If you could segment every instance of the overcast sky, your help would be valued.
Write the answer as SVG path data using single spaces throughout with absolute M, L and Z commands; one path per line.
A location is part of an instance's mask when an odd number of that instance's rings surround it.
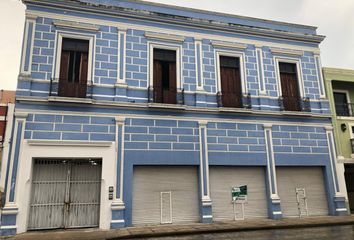
M 354 0 L 151 0 L 151 2 L 156 2 L 163 3 L 228 13 L 247 16 L 309 25 L 318 26 L 318 33 L 327 37 L 321 45 L 323 66 L 354 69 Z M 0 0 L 0 89 L 15 89 L 19 68 L 23 29 L 25 8 L 20 0 Z

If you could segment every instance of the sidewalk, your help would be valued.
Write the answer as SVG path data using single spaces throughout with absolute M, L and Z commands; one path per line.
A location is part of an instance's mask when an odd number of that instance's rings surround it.
M 90 240 L 121 239 L 150 237 L 156 237 L 174 235 L 183 235 L 207 233 L 259 230 L 292 228 L 313 227 L 322 226 L 345 225 L 354 225 L 354 214 L 353 216 L 335 217 L 330 216 L 320 217 L 314 217 L 299 219 L 298 218 L 277 220 L 261 219 L 263 220 L 253 220 L 225 222 L 219 222 L 211 224 L 205 224 L 171 225 L 150 226 L 142 227 L 134 227 L 117 230 L 103 230 L 93 229 L 71 230 L 43 231 L 37 232 L 32 232 L 21 234 L 5 239 L 26 240 L 55 240 L 59 239 L 72 240 Z

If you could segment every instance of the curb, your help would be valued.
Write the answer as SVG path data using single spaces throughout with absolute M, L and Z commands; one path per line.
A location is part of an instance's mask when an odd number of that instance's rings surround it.
M 120 236 L 109 238 L 106 240 L 127 239 L 157 237 L 175 236 L 190 235 L 200 234 L 215 233 L 235 232 L 248 231 L 264 230 L 289 229 L 308 228 L 317 227 L 323 227 L 343 225 L 354 225 L 354 219 L 349 220 L 332 221 L 324 222 L 316 222 L 310 223 L 306 222 L 292 223 L 278 223 L 260 225 L 248 226 L 240 226 L 229 224 L 222 223 L 213 226 L 213 224 L 196 226 L 197 229 L 179 230 L 172 231 L 156 232 L 129 234 L 125 236 Z M 199 226 L 202 229 L 198 229 Z

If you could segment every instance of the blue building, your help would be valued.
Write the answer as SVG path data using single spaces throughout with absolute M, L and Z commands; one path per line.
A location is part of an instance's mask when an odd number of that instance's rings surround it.
M 329 105 L 325 92 L 321 69 L 319 45 L 324 37 L 317 34 L 314 27 L 218 13 L 132 0 L 22 0 L 27 7 L 23 47 L 11 141 L 2 168 L 1 176 L 6 195 L 6 201 L 1 213 L 1 235 L 8 235 L 39 229 L 90 227 L 113 229 L 146 224 L 168 224 L 260 218 L 278 219 L 292 217 L 346 214 L 345 198 L 338 184 L 336 158 Z M 247 186 L 247 194 L 233 201 L 232 196 L 243 186 Z

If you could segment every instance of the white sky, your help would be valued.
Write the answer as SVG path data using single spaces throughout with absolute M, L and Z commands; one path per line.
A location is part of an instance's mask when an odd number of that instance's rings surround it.
M 157 2 L 214 11 L 222 12 L 253 17 L 317 26 L 319 27 L 318 33 L 327 37 L 321 45 L 323 66 L 354 69 L 354 0 L 216 0 L 149 0 L 152 2 Z M 0 89 L 16 89 L 16 85 L 19 68 L 22 39 L 24 19 L 24 6 L 20 0 L 0 0 Z

